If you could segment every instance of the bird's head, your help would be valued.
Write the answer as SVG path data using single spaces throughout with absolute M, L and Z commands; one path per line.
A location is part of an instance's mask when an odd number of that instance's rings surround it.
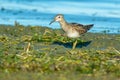
M 62 21 L 64 17 L 62 14 L 57 14 L 54 18 L 54 20 L 50 22 L 49 26 L 51 23 L 52 25 L 52 23 L 57 21 L 58 22 Z

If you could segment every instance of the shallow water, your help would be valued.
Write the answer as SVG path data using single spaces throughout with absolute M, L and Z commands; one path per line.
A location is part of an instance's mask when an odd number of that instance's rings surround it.
M 13 25 L 14 23 L 14 21 L 18 21 L 20 24 L 27 25 L 39 25 L 46 26 L 54 28 L 60 28 L 59 24 L 57 23 L 51 24 L 53 25 L 49 25 L 49 23 L 53 18 L 56 14 L 60 13 L 65 15 L 65 19 L 69 22 L 75 22 L 83 24 L 94 24 L 94 27 L 89 31 L 92 32 L 101 32 L 105 31 L 108 33 L 120 33 L 120 0 L 91 0 L 93 1 L 85 0 L 65 0 L 67 1 L 61 0 L 56 1 L 54 0 L 51 1 L 47 0 L 0 0 L 0 24 L 9 24 Z

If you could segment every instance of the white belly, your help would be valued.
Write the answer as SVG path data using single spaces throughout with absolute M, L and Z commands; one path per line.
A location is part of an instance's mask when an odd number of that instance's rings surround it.
M 67 36 L 71 38 L 76 38 L 80 37 L 79 33 L 78 32 L 74 32 L 73 34 L 73 32 L 69 32 L 68 34 L 67 32 Z

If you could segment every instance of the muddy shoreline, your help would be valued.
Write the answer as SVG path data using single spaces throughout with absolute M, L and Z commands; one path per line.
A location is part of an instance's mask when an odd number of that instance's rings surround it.
M 12 26 L 0 25 L 0 62 L 0 73 L 3 73 L 1 79 L 6 79 L 6 75 L 7 73 L 9 79 L 16 80 L 15 78 L 19 77 L 19 79 L 24 78 L 28 79 L 30 78 L 26 75 L 31 75 L 34 79 L 38 78 L 37 80 L 39 80 L 38 76 L 39 77 L 43 77 L 41 79 L 43 79 L 48 80 L 53 74 L 53 78 L 59 78 L 57 79 L 59 80 L 64 79 L 68 80 L 72 78 L 71 77 L 75 80 L 83 79 L 87 79 L 91 78 L 90 80 L 96 79 L 97 80 L 101 79 L 104 75 L 104 80 L 110 79 L 111 80 L 117 80 L 120 76 L 120 70 L 119 66 L 120 56 L 120 44 L 119 46 L 120 40 L 120 34 L 116 34 L 96 33 L 87 33 L 83 35 L 78 39 L 78 43 L 76 48 L 72 51 L 72 44 L 74 40 L 75 39 L 70 39 L 62 35 L 64 32 L 60 29 L 52 29 L 47 27 L 35 26 L 26 26 L 28 27 L 19 24 L 15 24 L 15 26 Z M 11 77 L 15 72 L 16 76 L 15 77 Z M 39 76 L 33 75 L 32 75 L 33 73 L 38 75 Z M 87 77 L 85 77 L 81 76 L 83 75 Z M 20 77 L 23 76 L 25 77 Z
M 54 32 L 55 33 L 63 37 L 67 37 L 61 35 L 65 33 L 60 29 L 52 29 L 47 27 L 35 26 L 26 26 L 28 27 L 21 25 L 19 25 L 15 24 L 17 25 L 13 26 L 0 25 L 0 34 L 1 38 L 5 36 L 9 38 L 15 39 L 18 38 L 25 40 L 25 42 L 30 42 L 31 39 L 36 36 L 36 38 L 40 39 L 38 38 L 43 35 L 44 35 L 48 37 L 48 36 L 50 37 L 54 36 Z M 111 49 L 109 50 L 115 49 L 120 50 L 120 34 L 115 34 L 99 33 L 88 33 L 90 32 L 86 33 L 79 38 L 81 40 L 77 45 L 76 49 L 87 50 L 85 49 L 100 50 Z M 57 46 L 62 48 L 63 49 L 71 49 L 72 47 L 72 41 L 63 42 L 59 41 L 55 41 L 51 43 L 50 44 L 49 46 L 47 45 L 46 47 L 50 47 L 50 46 L 55 47 Z M 36 48 L 43 47 L 45 47 L 45 46 L 46 45 L 42 46 L 41 46 L 42 44 L 50 42 L 48 40 L 47 42 L 43 40 L 41 41 L 37 41 L 35 42 L 36 46 Z M 57 38 L 56 36 L 55 38 Z M 38 45 L 39 44 L 41 45 Z

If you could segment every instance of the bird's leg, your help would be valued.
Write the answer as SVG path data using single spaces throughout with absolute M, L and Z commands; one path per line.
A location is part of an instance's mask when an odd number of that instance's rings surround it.
M 77 44 L 77 40 L 75 40 L 75 43 L 74 41 L 72 49 L 76 49 L 75 48 Z

